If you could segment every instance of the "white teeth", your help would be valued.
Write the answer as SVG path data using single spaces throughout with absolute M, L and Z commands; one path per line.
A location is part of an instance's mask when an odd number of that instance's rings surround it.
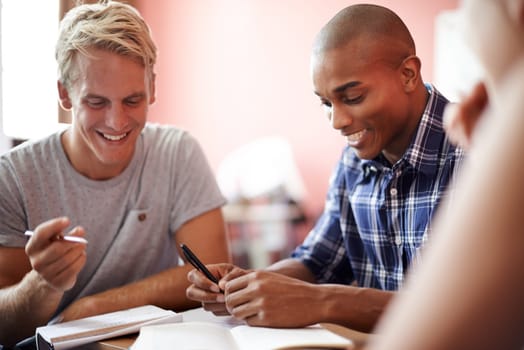
M 118 141 L 124 138 L 127 134 L 128 133 L 126 133 L 119 135 L 115 135 L 103 134 L 104 138 L 105 138 L 112 141 Z
M 347 136 L 347 139 L 350 141 L 358 141 L 363 135 L 365 131 L 363 130 L 360 131 Z

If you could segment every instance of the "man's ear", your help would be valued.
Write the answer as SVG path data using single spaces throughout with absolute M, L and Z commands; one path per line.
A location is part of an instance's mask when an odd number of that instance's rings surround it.
M 57 81 L 57 85 L 60 105 L 64 110 L 68 111 L 72 109 L 72 103 L 69 96 L 67 89 L 61 81 Z
M 406 92 L 411 92 L 416 89 L 417 85 L 419 84 L 421 63 L 420 59 L 416 55 L 412 55 L 403 60 L 400 69 L 402 83 Z

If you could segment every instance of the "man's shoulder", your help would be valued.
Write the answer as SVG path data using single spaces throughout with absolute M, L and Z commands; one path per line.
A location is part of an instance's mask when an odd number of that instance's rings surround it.
M 146 124 L 141 135 L 141 143 L 145 153 L 157 155 L 161 157 L 179 157 L 184 155 L 193 154 L 194 151 L 200 149 L 200 145 L 195 137 L 193 136 L 186 130 L 169 125 L 153 124 Z
M 146 138 L 150 139 L 160 137 L 181 137 L 184 135 L 188 134 L 187 131 L 172 125 L 159 124 L 153 123 L 147 123 L 144 127 L 142 131 L 142 135 Z
M 171 125 L 155 124 L 147 124 L 142 131 L 141 136 L 145 144 L 146 148 L 165 148 L 172 149 L 178 147 L 179 145 L 188 143 L 194 138 L 185 130 Z
M 42 158 L 47 159 L 57 154 L 57 147 L 60 147 L 60 133 L 55 133 L 39 139 L 26 141 L 20 144 L 1 155 L 2 162 L 25 163 L 29 158 L 34 159 Z

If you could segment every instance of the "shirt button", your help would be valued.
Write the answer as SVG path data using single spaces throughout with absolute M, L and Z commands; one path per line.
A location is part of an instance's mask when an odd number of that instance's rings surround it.
M 396 196 L 398 192 L 396 188 L 392 188 L 390 189 L 390 193 L 392 196 Z
M 400 246 L 402 243 L 402 239 L 399 237 L 398 236 L 395 240 L 395 244 L 398 246 Z
M 145 220 L 147 216 L 145 213 L 142 213 L 138 215 L 138 220 L 141 222 Z

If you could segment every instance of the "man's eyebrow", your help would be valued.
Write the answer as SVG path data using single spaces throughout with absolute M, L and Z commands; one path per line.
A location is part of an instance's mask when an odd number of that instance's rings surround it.
M 87 99 L 90 98 L 106 98 L 103 96 L 91 93 L 89 93 L 87 94 L 83 97 Z
M 340 86 L 335 88 L 333 91 L 336 93 L 344 92 L 346 90 L 357 86 L 361 84 L 361 82 L 359 81 L 351 81 L 349 82 L 344 84 Z
M 335 93 L 339 93 L 343 92 L 348 89 L 355 87 L 363 83 L 359 81 L 351 81 L 335 88 L 333 91 Z M 317 96 L 321 97 L 321 95 L 319 92 L 315 91 L 314 92 Z
M 125 97 L 125 99 L 132 98 L 137 98 L 137 97 L 141 98 L 146 96 L 146 93 L 144 92 L 136 92 L 134 93 L 133 93 Z

